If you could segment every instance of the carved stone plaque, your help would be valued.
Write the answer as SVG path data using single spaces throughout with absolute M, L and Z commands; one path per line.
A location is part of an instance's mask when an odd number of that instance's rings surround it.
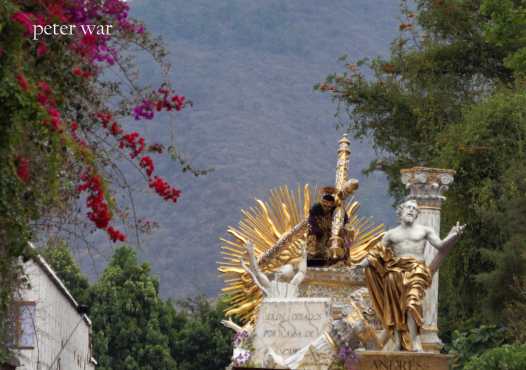
M 449 356 L 433 353 L 398 352 L 390 352 L 368 351 L 366 352 L 358 352 L 359 363 L 358 368 L 361 370 L 449 370 Z
M 331 319 L 330 315 L 331 303 L 330 298 L 296 298 L 292 299 L 276 298 L 267 298 L 261 303 L 256 323 L 254 345 L 255 350 L 254 357 L 255 364 L 262 364 L 265 356 L 270 348 L 277 354 L 285 358 L 291 356 L 306 346 L 312 343 L 329 328 Z

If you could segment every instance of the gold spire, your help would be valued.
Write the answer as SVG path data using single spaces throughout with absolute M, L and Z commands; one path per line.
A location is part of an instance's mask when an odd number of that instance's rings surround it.
M 335 180 L 336 196 L 336 208 L 333 213 L 333 219 L 331 227 L 331 237 L 330 254 L 332 259 L 342 259 L 344 252 L 344 241 L 341 236 L 341 231 L 344 226 L 345 214 L 345 199 L 355 191 L 358 187 L 358 181 L 354 179 L 348 180 L 349 166 L 349 161 L 351 152 L 350 147 L 350 142 L 345 133 L 340 140 L 337 155 L 336 176 Z

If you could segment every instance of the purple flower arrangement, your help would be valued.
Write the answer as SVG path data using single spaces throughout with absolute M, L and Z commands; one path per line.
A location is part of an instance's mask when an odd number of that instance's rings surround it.
M 233 343 L 234 347 L 239 347 L 243 342 L 249 338 L 249 333 L 245 330 L 244 330 L 235 334 L 234 338 L 233 339 Z
M 358 370 L 358 359 L 356 354 L 355 351 L 353 351 L 351 347 L 345 344 L 340 347 L 338 354 L 339 359 L 342 361 L 346 370 Z
M 232 361 L 233 359 L 233 364 L 236 366 L 242 366 L 247 365 L 249 361 L 251 356 L 251 352 L 247 350 L 243 349 L 235 349 Z

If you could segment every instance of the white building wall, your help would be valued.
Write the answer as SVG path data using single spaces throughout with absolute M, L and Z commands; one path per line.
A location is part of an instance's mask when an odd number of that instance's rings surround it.
M 91 370 L 95 369 L 90 350 L 90 336 L 91 324 L 87 316 L 81 316 L 77 311 L 75 305 L 57 285 L 57 284 L 39 264 L 31 259 L 24 264 L 25 272 L 29 279 L 30 287 L 21 292 L 21 300 L 36 302 L 34 319 L 36 336 L 33 349 L 20 349 L 18 357 L 22 365 L 19 369 L 26 370 Z M 65 342 L 67 342 L 54 365 L 50 367 Z

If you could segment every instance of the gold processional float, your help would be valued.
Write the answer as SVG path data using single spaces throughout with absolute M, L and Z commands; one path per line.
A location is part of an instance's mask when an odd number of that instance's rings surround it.
M 445 198 L 443 194 L 452 182 L 454 171 L 421 167 L 402 170 L 402 181 L 410 190 L 407 200 L 398 207 L 400 225 L 385 232 L 382 226 L 358 215 L 359 204 L 352 195 L 358 189 L 358 181 L 349 177 L 350 140 L 344 135 L 338 145 L 335 185 L 313 189 L 307 184 L 293 191 L 286 186 L 271 190 L 268 201 L 256 200 L 256 206 L 242 211 L 243 217 L 238 227 L 228 227 L 229 238 L 222 238 L 220 267 L 225 283 L 223 290 L 228 303 L 223 324 L 237 332 L 230 369 L 277 369 L 330 370 L 341 369 L 341 353 L 345 354 L 345 369 L 355 368 L 348 361 L 358 361 L 360 370 L 379 369 L 448 369 L 448 356 L 438 354 L 442 346 L 436 324 L 437 299 L 436 272 L 442 261 L 466 227 L 457 223 L 444 239 L 440 239 L 440 207 Z M 312 310 L 318 310 L 318 316 L 312 316 Z M 242 326 L 230 319 L 235 318 Z
M 349 177 L 350 142 L 345 134 L 339 142 L 337 158 L 335 187 L 312 188 L 307 184 L 293 191 L 285 185 L 270 191 L 270 198 L 266 201 L 256 199 L 257 206 L 242 211 L 243 217 L 237 228 L 229 227 L 227 232 L 231 238 L 221 238 L 221 250 L 222 258 L 218 269 L 224 277 L 225 286 L 222 290 L 227 297 L 229 304 L 225 312 L 227 317 L 235 317 L 243 323 L 254 322 L 263 295 L 250 276 L 241 266 L 241 260 L 249 264 L 245 244 L 250 240 L 254 245 L 259 267 L 265 273 L 272 273 L 285 264 L 297 264 L 301 256 L 301 244 L 306 243 L 311 261 L 317 266 L 317 244 L 326 243 L 329 255 L 324 258 L 332 266 L 350 266 L 349 253 L 368 249 L 371 245 L 380 241 L 383 234 L 383 225 L 374 225 L 370 219 L 359 217 L 358 212 L 360 204 L 352 195 L 358 187 L 358 181 Z M 321 228 L 327 228 L 331 231 L 328 240 L 317 240 L 309 228 L 309 215 L 314 205 L 326 202 L 328 197 L 335 207 L 330 220 L 318 220 Z

